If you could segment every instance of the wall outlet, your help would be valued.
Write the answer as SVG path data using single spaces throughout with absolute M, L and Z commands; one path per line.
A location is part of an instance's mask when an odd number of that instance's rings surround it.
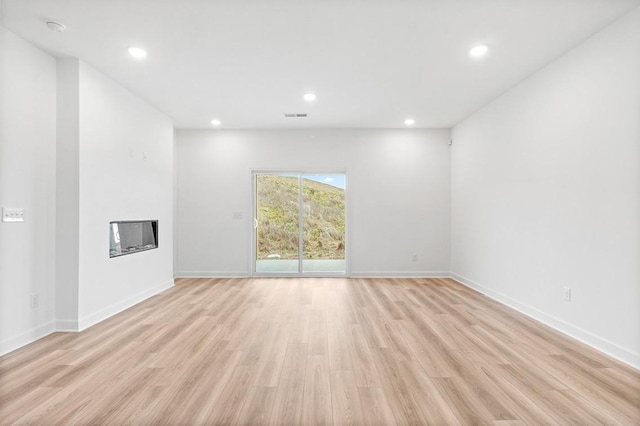
M 417 262 L 418 258 L 417 254 L 414 253 L 412 256 L 412 260 L 413 262 Z
M 39 306 L 39 295 L 37 294 L 31 294 L 30 299 L 30 304 L 31 308 L 38 308 Z
M 563 299 L 568 302 L 571 301 L 571 288 L 569 287 L 564 287 L 564 295 Z
M 24 208 L 12 208 L 2 207 L 2 222 L 25 222 L 25 213 Z

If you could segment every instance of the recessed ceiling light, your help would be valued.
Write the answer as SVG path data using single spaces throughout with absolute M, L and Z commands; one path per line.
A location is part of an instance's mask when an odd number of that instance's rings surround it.
M 217 119 L 213 119 L 215 120 L 211 120 L 211 124 L 214 126 L 218 126 L 221 125 L 221 121 Z
M 488 51 L 488 47 L 485 45 L 479 45 L 470 49 L 469 53 L 472 57 L 476 57 L 476 58 L 484 56 Z
M 308 102 L 312 102 L 316 99 L 316 95 L 312 93 L 308 93 L 304 95 L 304 100 Z
M 411 118 L 408 118 L 403 122 L 406 123 L 404 124 L 409 126 L 414 124 L 415 122 L 415 120 Z
M 128 50 L 129 53 L 132 57 L 141 59 L 142 58 L 146 57 L 147 55 L 146 51 L 138 47 L 129 47 Z
M 62 24 L 58 22 L 54 21 L 46 21 L 46 24 L 48 28 L 52 31 L 60 33 L 64 32 L 67 28 Z

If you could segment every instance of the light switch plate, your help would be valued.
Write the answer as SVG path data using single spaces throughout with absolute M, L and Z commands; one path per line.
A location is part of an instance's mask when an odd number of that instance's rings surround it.
M 2 222 L 24 222 L 25 218 L 24 208 L 11 208 L 3 207 L 2 212 Z

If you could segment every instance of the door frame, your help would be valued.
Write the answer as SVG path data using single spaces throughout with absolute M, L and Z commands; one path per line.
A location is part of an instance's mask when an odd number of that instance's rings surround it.
M 312 169 L 313 168 L 295 169 L 278 168 L 276 169 L 250 169 L 251 187 L 251 219 L 249 224 L 251 240 L 249 258 L 251 277 L 342 277 L 349 276 L 350 272 L 350 224 L 349 205 L 350 191 L 348 190 L 349 180 L 348 170 L 344 168 Z M 256 176 L 261 174 L 299 174 L 300 183 L 302 183 L 302 175 L 333 174 L 343 174 L 345 177 L 345 204 L 344 208 L 345 224 L 344 238 L 345 240 L 345 247 L 344 252 L 345 268 L 344 272 L 303 272 L 302 268 L 303 254 L 302 244 L 303 230 L 302 222 L 304 205 L 302 186 L 300 186 L 298 194 L 298 210 L 299 226 L 298 230 L 299 234 L 298 249 L 299 259 L 298 272 L 256 272 L 257 233 L 255 225 L 257 208 Z

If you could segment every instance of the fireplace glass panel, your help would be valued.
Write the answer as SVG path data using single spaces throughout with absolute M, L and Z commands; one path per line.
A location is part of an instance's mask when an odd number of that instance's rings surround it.
M 109 253 L 110 257 L 115 257 L 153 249 L 158 247 L 158 221 L 118 221 L 116 222 L 110 222 L 110 248 Z

